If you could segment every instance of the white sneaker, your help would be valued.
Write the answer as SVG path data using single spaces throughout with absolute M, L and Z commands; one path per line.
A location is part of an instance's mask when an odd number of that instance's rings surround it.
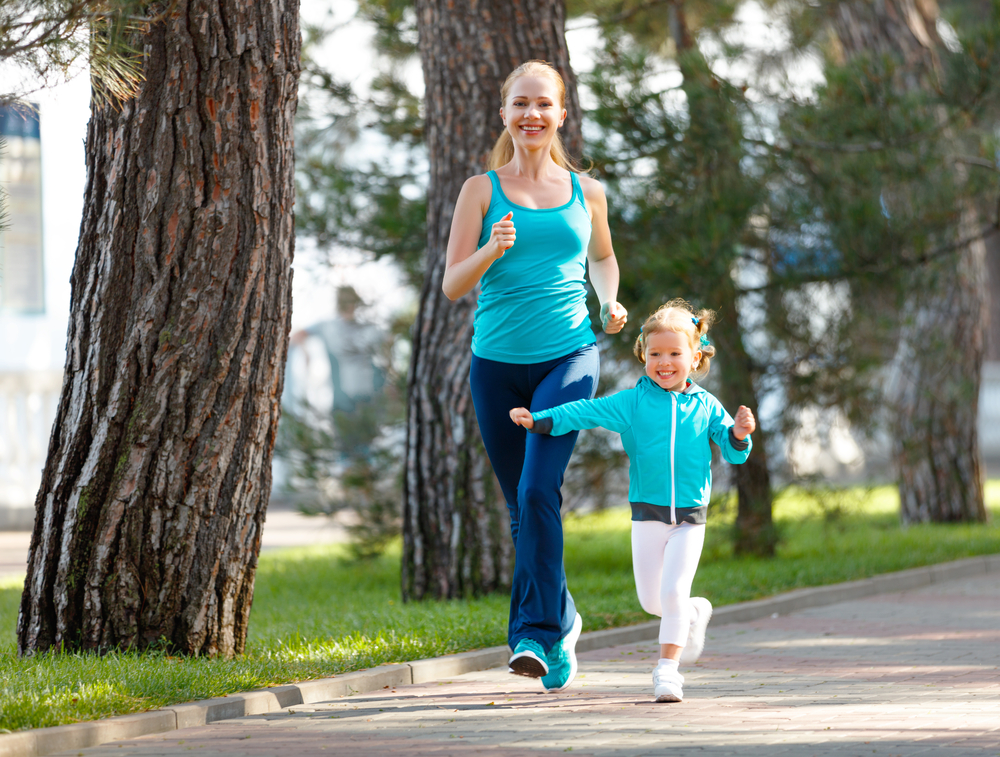
M 680 662 L 684 664 L 691 664 L 696 662 L 703 652 L 707 627 L 712 616 L 713 608 L 709 600 L 702 597 L 692 597 L 691 601 L 693 614 L 687 642 L 681 653 Z
M 657 703 L 674 703 L 683 701 L 683 693 L 682 686 L 685 678 L 677 670 L 658 665 L 653 672 L 654 695 Z

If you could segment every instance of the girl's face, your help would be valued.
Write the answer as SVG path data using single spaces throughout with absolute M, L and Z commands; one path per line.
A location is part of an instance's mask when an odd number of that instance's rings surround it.
M 661 388 L 671 391 L 683 391 L 690 373 L 701 360 L 702 354 L 700 350 L 692 350 L 688 335 L 671 331 L 662 331 L 649 334 L 645 341 L 645 373 Z
M 566 118 L 566 110 L 562 108 L 558 96 L 558 90 L 556 82 L 547 77 L 524 75 L 516 79 L 511 86 L 510 93 L 500 113 L 506 128 L 515 143 L 530 149 L 549 146 L 555 138 L 557 130 Z

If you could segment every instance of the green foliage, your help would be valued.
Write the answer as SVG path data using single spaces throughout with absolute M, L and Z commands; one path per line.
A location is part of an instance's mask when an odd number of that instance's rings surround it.
M 423 254 L 426 244 L 426 163 L 423 142 L 423 100 L 408 89 L 401 68 L 415 52 L 416 35 L 411 3 L 401 0 L 368 0 L 359 5 L 359 16 L 376 27 L 376 48 L 381 66 L 367 94 L 360 97 L 351 84 L 341 81 L 315 61 L 314 52 L 329 36 L 331 30 L 315 27 L 307 29 L 304 47 L 299 112 L 296 122 L 297 152 L 297 196 L 296 219 L 298 234 L 313 238 L 320 248 L 335 256 L 337 247 L 352 247 L 372 253 L 375 257 L 390 256 L 403 268 L 411 284 L 419 288 L 423 277 Z
M 47 86 L 78 72 L 81 59 L 88 64 L 97 101 L 103 103 L 121 102 L 133 96 L 141 80 L 142 54 L 135 38 L 151 24 L 162 20 L 158 8 L 151 0 L 6 0 L 0 7 L 0 62 L 12 63 L 43 83 L 20 86 L 9 82 L 7 92 L 0 92 L 0 105 L 21 100 L 27 93 L 40 86 Z
M 622 256 L 622 300 L 628 302 L 639 319 L 672 297 L 680 296 L 711 307 L 720 279 L 731 275 L 750 211 L 760 199 L 760 186 L 743 169 L 749 146 L 742 136 L 742 119 L 749 116 L 740 90 L 713 75 L 697 51 L 686 54 L 681 68 L 687 73 L 681 84 L 655 86 L 665 78 L 657 75 L 658 60 L 623 34 L 609 37 L 592 73 L 584 79 L 599 104 L 589 115 L 599 130 L 587 146 L 596 170 L 607 186 L 613 235 L 617 246 L 627 251 Z
M 608 190 L 612 229 L 622 268 L 621 298 L 640 317 L 671 296 L 683 296 L 700 306 L 731 310 L 724 291 L 735 285 L 740 322 L 759 392 L 781 394 L 782 412 L 773 431 L 794 433 L 807 406 L 843 410 L 856 431 L 872 433 L 882 419 L 883 392 L 876 377 L 891 356 L 907 293 L 933 283 L 937 265 L 951 265 L 968 238 L 960 222 L 964 208 L 974 204 L 994 227 L 1000 221 L 997 118 L 1000 24 L 966 13 L 957 28 L 962 49 L 940 51 L 937 88 L 899 87 L 903 63 L 889 56 L 859 56 L 843 64 L 826 55 L 823 85 L 806 99 L 781 86 L 803 51 L 830 53 L 828 18 L 836 2 L 768 4 L 776 20 L 785 20 L 792 34 L 786 51 L 755 55 L 740 46 L 721 42 L 732 14 L 699 15 L 699 3 L 683 3 L 700 41 L 712 41 L 722 57 L 707 61 L 695 47 L 680 56 L 628 26 L 635 14 L 652 10 L 644 3 L 602 4 L 612 22 L 603 24 L 605 44 L 593 71 L 582 79 L 594 96 L 588 152 Z M 753 94 L 718 73 L 737 64 L 752 71 Z M 629 348 L 630 334 L 617 342 L 624 352 Z M 663 57 L 673 55 L 674 70 Z
M 855 429 L 869 430 L 883 418 L 881 389 L 875 377 L 892 355 L 906 311 L 904 304 L 916 290 L 933 289 L 941 269 L 954 270 L 959 253 L 980 234 L 996 232 L 987 225 L 971 228 L 962 218 L 971 206 L 996 219 L 996 200 L 1000 197 L 992 117 L 1000 100 L 997 72 L 1000 56 L 995 24 L 963 28 L 961 50 L 940 50 L 936 86 L 905 86 L 900 82 L 914 76 L 903 61 L 888 55 L 858 55 L 842 64 L 827 59 L 824 82 L 812 100 L 781 102 L 780 129 L 768 146 L 779 182 L 771 191 L 767 208 L 768 238 L 764 248 L 766 325 L 773 349 L 792 370 L 785 371 L 784 388 L 789 415 L 804 406 L 837 407 L 845 413 Z M 829 303 L 825 317 L 817 318 L 816 299 Z
M 400 603 L 398 576 L 400 553 L 397 541 L 385 555 L 361 564 L 342 546 L 264 552 L 260 558 L 246 655 L 232 660 L 176 658 L 165 653 L 46 654 L 25 658 L 16 657 L 14 632 L 21 581 L 0 581 L 0 729 L 16 730 L 98 718 L 396 662 L 504 644 L 508 599 L 502 595 L 435 603 Z M 986 490 L 994 520 L 988 526 L 944 525 L 899 526 L 896 492 L 886 487 L 875 490 L 840 520 L 826 520 L 811 499 L 791 489 L 776 500 L 775 515 L 785 535 L 776 560 L 734 559 L 727 528 L 734 513 L 713 512 L 694 592 L 722 605 L 801 587 L 826 584 L 973 555 L 1000 553 L 1000 484 L 991 481 Z M 588 631 L 646 621 L 635 596 L 631 565 L 628 511 L 620 508 L 566 519 L 565 559 L 568 579 Z M 847 491 L 842 496 L 852 500 L 858 493 Z

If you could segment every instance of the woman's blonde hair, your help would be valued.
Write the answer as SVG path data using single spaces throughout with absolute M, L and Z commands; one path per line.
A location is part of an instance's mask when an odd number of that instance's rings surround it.
M 641 328 L 640 334 L 635 342 L 633 352 L 642 364 L 646 363 L 645 351 L 647 338 L 652 334 L 666 331 L 684 334 L 689 338 L 692 351 L 701 351 L 702 357 L 691 373 L 696 379 L 707 375 L 710 369 L 710 361 L 716 354 L 715 348 L 708 340 L 706 335 L 716 316 L 713 310 L 703 309 L 695 312 L 689 303 L 682 299 L 673 299 L 659 308 L 646 319 Z
M 501 88 L 501 109 L 505 106 L 514 82 L 523 76 L 533 76 L 550 78 L 556 85 L 560 110 L 565 107 L 565 83 L 558 71 L 550 63 L 540 60 L 529 60 L 519 66 L 510 73 Z M 494 170 L 510 162 L 514 155 L 514 145 L 510 134 L 505 128 L 496 142 L 489 159 L 488 170 Z M 556 164 L 563 168 L 577 173 L 581 172 L 566 153 L 561 137 L 557 132 L 551 148 L 551 157 Z

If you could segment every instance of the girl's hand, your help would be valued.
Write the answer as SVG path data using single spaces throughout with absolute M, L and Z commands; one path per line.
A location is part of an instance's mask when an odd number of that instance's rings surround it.
M 493 244 L 498 253 L 495 257 L 499 259 L 507 250 L 513 246 L 516 237 L 514 225 L 512 219 L 513 212 L 511 210 L 499 221 L 493 224 L 491 228 L 491 234 L 487 244 Z
M 740 406 L 734 420 L 733 432 L 737 439 L 742 441 L 756 429 L 756 424 L 755 419 L 750 409 L 745 406 Z
M 621 304 L 615 301 L 610 301 L 604 303 L 601 307 L 600 315 L 603 329 L 606 333 L 613 334 L 620 332 L 627 321 L 627 311 Z
M 511 420 L 516 424 L 529 430 L 533 428 L 534 423 L 532 415 L 526 408 L 520 407 L 511 410 L 510 413 Z

